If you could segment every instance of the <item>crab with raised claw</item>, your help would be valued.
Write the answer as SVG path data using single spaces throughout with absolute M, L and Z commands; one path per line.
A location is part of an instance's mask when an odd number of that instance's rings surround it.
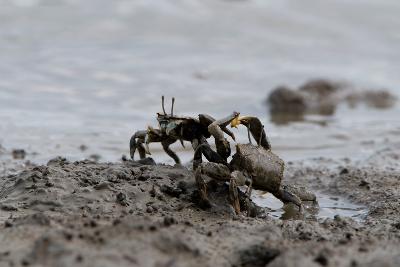
M 141 159 L 145 158 L 147 154 L 151 154 L 148 147 L 150 143 L 160 142 L 165 152 L 174 160 L 176 164 L 182 163 L 175 152 L 171 150 L 169 146 L 179 140 L 184 147 L 184 141 L 190 141 L 194 150 L 195 150 L 201 145 L 203 153 L 208 160 L 214 162 L 225 163 L 227 158 L 230 154 L 230 148 L 220 154 L 212 150 L 206 139 L 212 136 L 209 131 L 209 126 L 216 120 L 212 117 L 205 114 L 199 114 L 197 118 L 178 116 L 174 115 L 174 107 L 175 99 L 172 98 L 171 114 L 167 114 L 165 110 L 164 100 L 164 96 L 162 96 L 162 105 L 163 113 L 157 113 L 157 119 L 159 126 L 159 130 L 148 126 L 148 129 L 135 132 L 130 141 L 130 155 L 133 160 L 136 150 L 138 150 Z M 235 139 L 233 133 L 224 126 L 220 126 L 220 130 Z M 194 166 L 199 163 L 198 162 L 194 162 Z
M 217 151 L 222 151 L 226 150 L 229 143 L 225 138 L 221 127 L 226 127 L 229 123 L 232 127 L 236 127 L 241 124 L 247 127 L 250 144 L 236 144 L 236 153 L 232 156 L 232 160 L 226 164 L 218 162 L 206 162 L 200 163 L 196 166 L 195 175 L 196 180 L 200 193 L 201 201 L 209 203 L 207 196 L 207 188 L 205 180 L 206 177 L 225 182 L 229 182 L 229 198 L 236 213 L 240 214 L 240 208 L 238 192 L 238 186 L 247 185 L 246 196 L 248 200 L 250 199 L 252 188 L 269 192 L 284 203 L 293 203 L 299 207 L 299 211 L 303 210 L 302 201 L 316 201 L 315 195 L 309 191 L 290 186 L 282 186 L 282 181 L 284 169 L 284 161 L 271 151 L 271 146 L 266 136 L 264 127 L 258 117 L 248 116 L 239 117 L 239 113 L 235 112 L 233 114 L 224 119 L 211 123 L 208 127 L 208 129 L 215 139 Z M 195 153 L 195 161 L 201 159 L 203 146 L 199 146 Z M 257 145 L 251 143 L 250 133 L 256 141 Z

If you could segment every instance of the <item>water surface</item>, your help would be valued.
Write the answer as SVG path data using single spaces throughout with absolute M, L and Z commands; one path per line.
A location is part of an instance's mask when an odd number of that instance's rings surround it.
M 338 196 L 333 196 L 319 192 L 316 193 L 317 199 L 317 203 L 309 202 L 303 202 L 305 209 L 303 214 L 299 214 L 298 208 L 293 205 L 285 205 L 279 200 L 269 193 L 258 191 L 256 191 L 252 198 L 253 200 L 258 206 L 270 209 L 270 216 L 284 220 L 297 218 L 310 219 L 320 219 L 335 218 L 335 216 L 350 217 L 357 221 L 363 221 L 366 217 L 368 213 L 368 208 L 362 205 L 359 205 L 351 202 L 344 197 Z
M 210 114 L 217 118 L 225 116 L 234 110 L 262 117 L 275 151 L 286 160 L 323 156 L 336 157 L 360 157 L 399 138 L 400 127 L 398 106 L 390 110 L 372 110 L 363 106 L 353 110 L 343 105 L 332 117 L 307 116 L 308 122 L 294 123 L 288 126 L 277 126 L 272 123 L 263 102 L 273 87 L 282 84 L 297 86 L 310 78 L 321 77 L 350 82 L 359 88 L 386 88 L 399 95 L 400 73 L 400 58 L 398 50 L 400 38 L 400 2 L 395 0 L 377 1 L 369 0 L 355 1 L 333 0 L 329 1 L 305 0 L 199 1 L 155 0 L 121 1 L 91 0 L 0 0 L 0 142 L 8 151 L 14 148 L 22 148 L 28 151 L 28 159 L 38 162 L 44 162 L 57 155 L 64 155 L 71 159 L 82 159 L 94 154 L 100 155 L 102 160 L 115 161 L 128 152 L 128 141 L 133 132 L 151 125 L 156 126 L 155 114 L 160 111 L 160 95 L 177 97 L 176 111 L 183 115 Z M 156 160 L 173 163 L 156 144 L 152 146 Z M 189 150 L 179 154 L 187 161 L 192 157 Z M 79 148 L 82 143 L 89 147 L 84 152 Z M 246 132 L 242 130 L 241 140 L 246 140 Z

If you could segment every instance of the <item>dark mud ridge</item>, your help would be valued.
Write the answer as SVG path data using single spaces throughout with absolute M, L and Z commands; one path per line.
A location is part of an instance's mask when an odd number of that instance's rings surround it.
M 1 210 L 0 253 L 0 266 L 242 266 L 400 266 L 400 208 L 398 148 L 376 152 L 365 162 L 353 162 L 349 160 L 334 161 L 326 159 L 318 159 L 287 164 L 285 182 L 300 185 L 304 184 L 313 189 L 343 196 L 368 207 L 369 213 L 363 222 L 357 222 L 349 218 L 337 216 L 333 219 L 315 220 L 280 220 L 272 217 L 265 210 L 255 217 L 235 216 L 227 201 L 226 186 L 210 182 L 209 189 L 214 207 L 203 210 L 197 202 L 197 193 L 192 173 L 185 168 L 153 164 L 150 159 L 146 162 L 96 163 L 88 161 L 70 162 L 61 158 L 53 159 L 45 166 L 28 166 L 16 174 L 5 174 L 1 179 L 0 206 Z

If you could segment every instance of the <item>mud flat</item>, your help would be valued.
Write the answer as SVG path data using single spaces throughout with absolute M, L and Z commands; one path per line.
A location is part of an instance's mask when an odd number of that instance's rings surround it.
M 268 208 L 261 209 L 256 217 L 235 216 L 228 203 L 226 186 L 209 182 L 210 199 L 215 205 L 210 209 L 202 209 L 197 202 L 198 198 L 192 172 L 183 167 L 156 165 L 150 160 L 144 162 L 98 163 L 87 161 L 70 162 L 62 158 L 56 158 L 44 166 L 27 165 L 11 172 L 2 171 L 0 198 L 0 266 L 7 266 L 400 266 L 400 227 L 399 146 L 392 147 L 373 153 L 367 160 L 356 162 L 348 159 L 334 160 L 323 158 L 287 163 L 285 182 L 293 184 L 305 185 L 319 192 L 343 197 L 352 203 L 367 207 L 368 211 L 361 221 L 346 217 L 322 218 L 294 217 L 287 220 L 280 220 L 271 215 Z

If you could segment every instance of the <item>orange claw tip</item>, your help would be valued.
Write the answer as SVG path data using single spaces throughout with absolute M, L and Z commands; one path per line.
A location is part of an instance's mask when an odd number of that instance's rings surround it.
M 239 126 L 241 122 L 240 123 L 240 119 L 238 116 L 234 118 L 231 122 L 230 126 L 233 128 L 237 128 L 238 124 Z

